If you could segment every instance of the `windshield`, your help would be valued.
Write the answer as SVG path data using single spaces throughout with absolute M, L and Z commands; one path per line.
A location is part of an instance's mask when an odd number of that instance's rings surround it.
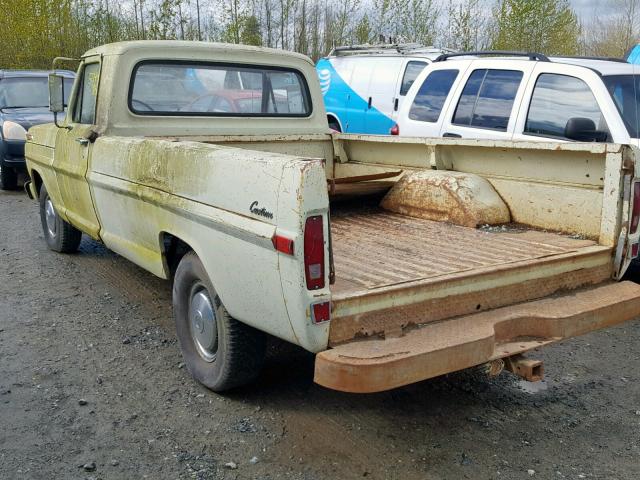
M 0 109 L 13 108 L 36 107 L 49 107 L 48 77 L 25 77 L 23 78 L 6 78 L 0 81 Z M 68 99 L 73 83 L 73 79 L 65 77 L 64 82 L 65 105 L 68 105 Z
M 640 75 L 611 75 L 609 76 L 604 76 L 603 80 L 617 107 L 622 117 L 629 134 L 633 138 L 640 138 L 638 119 L 639 99 L 635 92 L 639 92 L 640 82 Z

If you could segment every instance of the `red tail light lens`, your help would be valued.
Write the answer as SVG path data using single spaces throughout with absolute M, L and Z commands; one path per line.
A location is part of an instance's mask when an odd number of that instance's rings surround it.
M 640 181 L 634 183 L 633 205 L 632 212 L 630 231 L 631 234 L 635 234 L 637 231 L 640 219 Z
M 307 218 L 304 233 L 304 264 L 307 289 L 314 290 L 324 288 L 325 284 L 325 262 L 323 220 L 322 216 L 314 216 Z
M 293 240 L 278 234 L 274 234 L 272 238 L 272 242 L 276 250 L 283 253 L 290 255 L 294 255 L 294 244 Z
M 314 324 L 322 323 L 330 320 L 330 315 L 331 305 L 330 301 L 325 301 L 327 302 L 317 303 L 312 305 L 312 319 Z
M 396 123 L 390 130 L 390 134 L 396 136 L 400 134 L 400 130 L 398 125 Z

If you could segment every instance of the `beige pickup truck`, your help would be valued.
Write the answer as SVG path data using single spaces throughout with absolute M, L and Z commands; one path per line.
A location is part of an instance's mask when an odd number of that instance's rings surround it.
M 330 133 L 313 63 L 305 56 L 267 49 L 203 43 L 142 41 L 112 44 L 90 50 L 82 58 L 64 122 L 31 128 L 26 149 L 30 197 L 39 199 L 44 236 L 52 251 L 76 252 L 83 233 L 156 275 L 172 281 L 176 331 L 188 369 L 196 379 L 217 392 L 247 383 L 257 377 L 264 357 L 266 333 L 296 344 L 316 354 L 315 382 L 347 393 L 383 391 L 472 366 L 485 366 L 494 375 L 504 368 L 532 380 L 541 377 L 541 365 L 521 353 L 640 316 L 640 286 L 620 279 L 638 251 L 640 210 L 639 155 L 635 147 L 615 144 L 553 144 L 339 135 Z M 63 84 L 54 74 L 50 78 L 51 110 L 62 110 Z

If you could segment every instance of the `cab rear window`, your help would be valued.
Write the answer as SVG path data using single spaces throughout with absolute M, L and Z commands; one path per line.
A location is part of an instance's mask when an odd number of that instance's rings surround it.
M 262 117 L 288 117 L 309 116 L 311 112 L 311 102 L 307 84 L 302 74 L 295 70 L 251 65 L 160 62 L 153 61 L 139 63 L 133 71 L 129 95 L 129 109 L 138 115 L 193 116 L 239 116 Z

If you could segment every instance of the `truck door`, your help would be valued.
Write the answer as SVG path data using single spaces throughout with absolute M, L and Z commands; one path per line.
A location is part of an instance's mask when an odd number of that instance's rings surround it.
M 73 94 L 73 98 L 65 122 L 65 128 L 60 128 L 57 133 L 54 166 L 64 209 L 70 222 L 94 238 L 98 238 L 99 232 L 99 225 L 86 177 L 93 144 L 92 137 L 96 114 L 97 97 L 100 74 L 100 56 L 86 58 L 81 67 Z

